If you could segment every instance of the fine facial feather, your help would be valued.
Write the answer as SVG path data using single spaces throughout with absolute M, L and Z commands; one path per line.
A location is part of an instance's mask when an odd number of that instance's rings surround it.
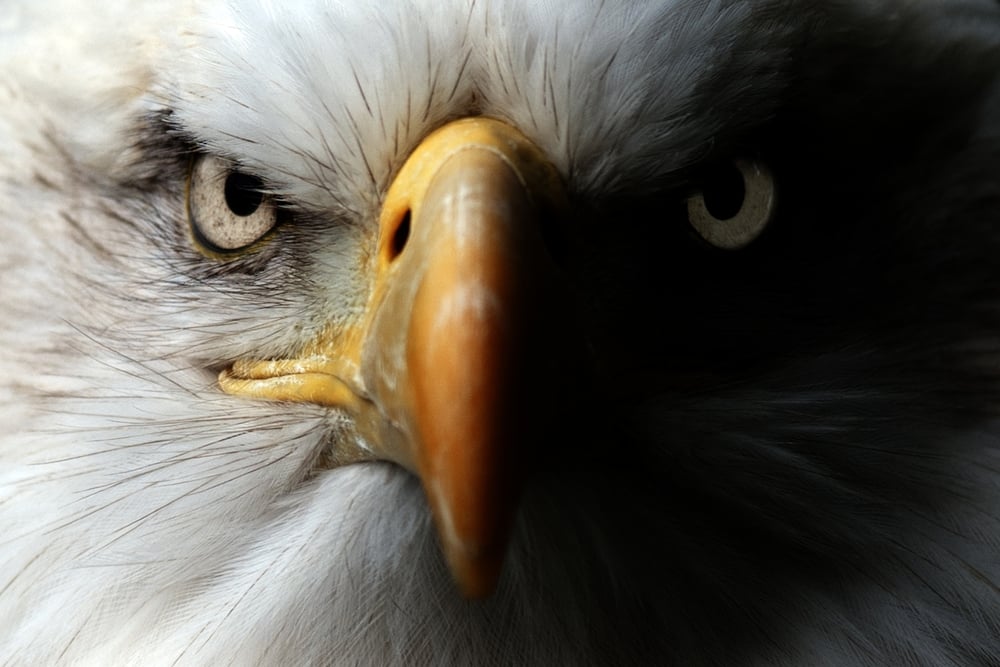
M 0 197 L 6 241 L 0 245 L 0 426 L 0 656 L 11 663 L 443 663 L 980 664 L 1000 653 L 1000 608 L 996 269 L 1000 96 L 1000 11 L 991 2 L 889 3 L 877 13 L 867 3 L 739 2 L 533 3 L 340 2 L 111 6 L 82 17 L 79 8 L 14 6 L 0 42 Z M 484 603 L 460 600 L 443 563 L 418 481 L 397 466 L 370 463 L 322 471 L 312 467 L 329 443 L 349 434 L 344 416 L 315 407 L 252 403 L 219 393 L 214 374 L 240 355 L 282 356 L 359 303 L 369 286 L 362 270 L 384 190 L 414 144 L 443 121 L 472 113 L 496 116 L 519 126 L 559 168 L 577 207 L 567 274 L 582 297 L 583 327 L 594 348 L 600 388 L 564 439 L 538 455 L 498 592 Z M 191 153 L 216 153 L 259 175 L 296 215 L 259 254 L 219 264 L 192 249 L 182 203 Z M 778 175 L 782 209 L 773 231 L 743 254 L 712 253 L 688 236 L 675 213 L 708 164 L 741 151 L 763 156 Z

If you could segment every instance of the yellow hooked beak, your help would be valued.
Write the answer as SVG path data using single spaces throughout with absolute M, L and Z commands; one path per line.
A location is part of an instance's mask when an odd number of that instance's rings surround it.
M 362 315 L 350 326 L 331 327 L 307 345 L 297 358 L 267 361 L 241 359 L 220 376 L 220 386 L 229 393 L 258 398 L 309 402 L 340 408 L 353 415 L 358 435 L 373 457 L 395 461 L 416 473 L 423 482 L 449 567 L 463 592 L 470 597 L 488 596 L 498 580 L 519 491 L 523 454 L 528 442 L 538 438 L 533 425 L 545 382 L 538 382 L 539 369 L 550 369 L 546 351 L 553 312 L 549 288 L 558 282 L 542 238 L 542 218 L 565 207 L 563 191 L 557 172 L 532 143 L 511 126 L 484 117 L 454 121 L 427 137 L 412 153 L 388 191 L 379 222 L 379 238 L 370 297 Z

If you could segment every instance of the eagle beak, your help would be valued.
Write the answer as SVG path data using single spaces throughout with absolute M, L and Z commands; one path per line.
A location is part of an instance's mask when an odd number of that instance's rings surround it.
M 525 450 L 542 435 L 542 402 L 550 388 L 554 342 L 550 337 L 560 301 L 552 291 L 559 281 L 541 233 L 545 218 L 565 207 L 559 174 L 531 142 L 511 126 L 484 117 L 454 121 L 427 137 L 412 153 L 387 192 L 379 222 L 379 237 L 370 296 L 364 315 L 353 327 L 328 328 L 295 359 L 271 361 L 241 360 L 220 376 L 220 386 L 230 393 L 261 398 L 314 402 L 352 412 L 360 438 L 376 457 L 395 461 L 420 475 L 449 566 L 463 593 L 471 598 L 490 595 L 499 577 L 519 493 Z

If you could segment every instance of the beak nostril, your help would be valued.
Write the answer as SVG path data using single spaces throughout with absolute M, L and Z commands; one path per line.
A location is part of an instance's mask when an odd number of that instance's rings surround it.
M 402 252 L 407 244 L 410 233 L 411 221 L 411 211 L 407 210 L 398 224 L 392 237 L 389 249 L 389 261 L 395 260 Z

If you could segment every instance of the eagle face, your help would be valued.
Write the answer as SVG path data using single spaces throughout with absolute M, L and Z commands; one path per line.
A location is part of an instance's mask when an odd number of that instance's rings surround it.
M 1000 188 L 1000 6 L 985 0 L 935 2 L 651 1 L 556 3 L 309 0 L 293 4 L 238 2 L 113 4 L 83 11 L 71 2 L 13 5 L 0 37 L 0 230 L 0 457 L 0 656 L 12 664 L 872 664 L 984 664 L 1000 653 L 998 275 Z

